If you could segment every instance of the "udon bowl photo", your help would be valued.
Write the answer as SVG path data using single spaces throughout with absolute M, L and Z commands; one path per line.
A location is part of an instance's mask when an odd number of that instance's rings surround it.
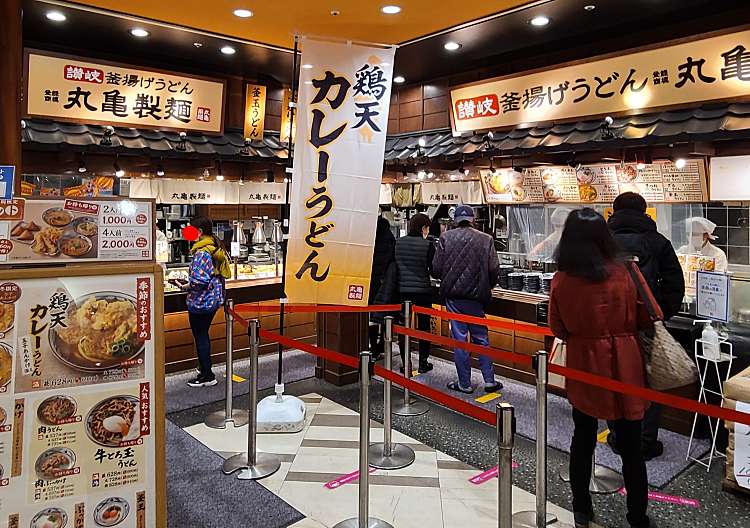
M 140 413 L 139 400 L 135 397 L 128 395 L 120 395 L 108 398 L 97 403 L 90 411 L 86 418 L 86 433 L 93 442 L 106 447 L 118 447 L 123 442 L 139 439 L 140 434 L 140 426 L 139 419 Z
M 0 342 L 0 388 L 6 387 L 10 383 L 12 372 L 12 357 L 11 350 L 4 344 Z
M 38 478 L 44 480 L 52 480 L 60 477 L 63 472 L 74 468 L 76 460 L 76 456 L 73 451 L 65 447 L 55 447 L 47 450 L 40 454 L 35 464 L 35 471 Z
M 15 313 L 15 305 L 6 303 L 0 303 L 0 337 L 4 336 L 10 332 L 14 325 Z
M 138 338 L 138 327 L 135 300 L 131 297 L 120 293 L 108 292 L 99 292 L 77 298 L 68 309 L 66 329 L 59 326 L 49 332 L 50 344 L 55 355 L 66 364 L 82 371 L 101 371 L 115 367 L 140 355 L 144 349 L 144 341 Z
M 66 528 L 68 521 L 68 516 L 66 512 L 60 508 L 47 508 L 35 514 L 30 524 L 30 528 Z
M 111 497 L 101 501 L 95 508 L 93 516 L 95 524 L 102 527 L 112 527 L 118 525 L 126 519 L 130 511 L 130 507 L 128 503 L 124 498 L 118 497 Z

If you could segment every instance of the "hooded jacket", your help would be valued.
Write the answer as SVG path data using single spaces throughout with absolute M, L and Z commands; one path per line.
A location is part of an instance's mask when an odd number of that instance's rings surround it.
M 189 270 L 189 277 L 187 301 L 188 311 L 192 313 L 209 313 L 218 309 L 223 303 L 225 299 L 225 279 L 231 277 L 231 270 L 227 254 L 212 237 L 203 237 L 194 243 L 191 249 L 192 258 Z
M 621 209 L 614 213 L 607 223 L 614 237 L 627 255 L 637 257 L 639 268 L 654 295 L 666 320 L 679 312 L 685 292 L 684 276 L 676 254 L 671 242 L 657 231 L 656 223 L 641 211 L 628 209 Z

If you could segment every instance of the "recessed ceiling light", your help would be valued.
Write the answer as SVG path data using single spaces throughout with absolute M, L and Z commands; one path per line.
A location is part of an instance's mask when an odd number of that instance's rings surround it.
M 129 32 L 134 36 L 140 38 L 144 38 L 149 36 L 149 32 L 146 30 L 142 28 L 134 28 Z
M 678 169 L 683 169 L 686 165 L 686 159 L 682 158 L 679 158 L 675 160 L 675 167 Z
M 462 45 L 456 42 L 450 41 L 444 44 L 444 49 L 445 49 L 449 51 L 453 51 L 458 50 L 461 46 Z
M 253 16 L 253 12 L 251 10 L 247 9 L 239 8 L 241 9 L 235 9 L 233 12 L 234 15 L 241 18 L 248 18 Z
M 314 83 L 310 80 L 308 80 L 303 82 L 305 83 L 303 84 L 307 85 L 311 85 Z
M 405 78 L 403 76 L 399 75 L 398 75 L 394 77 L 393 82 L 400 84 L 405 82 Z
M 197 48 L 200 48 L 204 45 L 200 42 L 195 42 L 194 41 L 193 46 Z
M 543 15 L 540 15 L 535 17 L 530 20 L 530 24 L 537 27 L 541 27 L 545 26 L 549 24 L 550 20 L 549 18 Z
M 592 11 L 596 9 L 596 5 L 591 4 L 584 6 L 584 8 L 587 11 Z
M 61 12 L 60 11 L 52 10 L 54 11 L 50 11 L 46 12 L 46 18 L 51 21 L 57 22 L 61 22 L 65 21 L 67 17 Z
M 400 12 L 401 11 L 401 7 L 394 5 L 387 5 L 381 8 L 382 13 L 387 14 L 396 14 Z
M 302 67 L 304 69 L 312 69 L 313 67 L 313 65 L 311 64 L 303 64 Z
M 232 55 L 236 53 L 236 49 L 230 46 L 223 46 L 220 51 L 224 54 L 227 55 Z

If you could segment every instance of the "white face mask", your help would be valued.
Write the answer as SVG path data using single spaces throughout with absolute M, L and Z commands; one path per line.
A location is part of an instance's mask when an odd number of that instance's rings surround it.
M 690 243 L 691 247 L 698 249 L 702 248 L 704 243 L 703 234 L 692 234 L 690 238 Z

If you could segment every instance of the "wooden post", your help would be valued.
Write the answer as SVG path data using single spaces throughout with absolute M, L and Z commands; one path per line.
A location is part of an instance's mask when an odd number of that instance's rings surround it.
M 0 131 L 0 165 L 16 165 L 15 191 L 19 192 L 21 169 L 21 135 L 20 131 L 21 109 L 22 57 L 22 15 L 21 0 L 3 0 L 0 4 L 0 20 L 3 20 L 3 28 L 0 32 L 0 64 L 4 65 L 0 69 Z

